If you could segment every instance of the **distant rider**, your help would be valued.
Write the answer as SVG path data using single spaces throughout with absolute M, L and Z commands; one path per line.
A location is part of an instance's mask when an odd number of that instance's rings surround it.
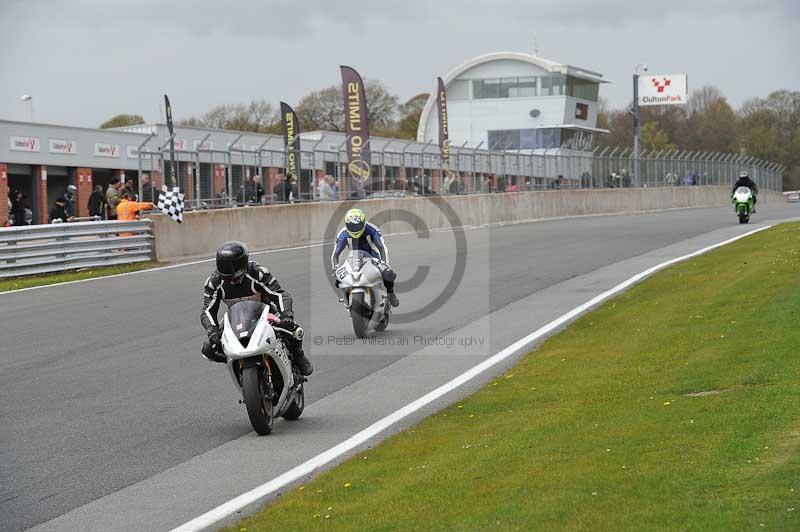
M 362 250 L 371 256 L 380 260 L 378 267 L 381 272 L 387 292 L 389 302 L 393 308 L 399 306 L 399 301 L 394 291 L 395 272 L 391 269 L 388 263 L 388 251 L 379 228 L 375 225 L 367 221 L 365 213 L 359 208 L 349 209 L 345 216 L 345 225 L 337 235 L 333 252 L 331 256 L 331 262 L 332 270 L 336 269 L 340 255 L 346 246 L 351 250 Z
M 249 253 L 246 244 L 236 241 L 224 242 L 216 254 L 216 269 L 206 280 L 203 291 L 203 306 L 201 314 L 201 322 L 209 338 L 202 346 L 202 355 L 210 361 L 225 363 L 227 359 L 222 352 L 221 341 L 222 332 L 217 316 L 221 301 L 228 306 L 243 300 L 255 300 L 269 305 L 281 320 L 280 327 L 292 331 L 296 330 L 291 295 L 282 288 L 275 277 L 264 267 L 249 261 Z M 286 346 L 299 373 L 305 376 L 310 375 L 314 369 L 303 351 L 302 340 L 281 331 L 276 331 Z
M 755 213 L 755 206 L 757 202 L 758 187 L 754 181 L 749 177 L 747 172 L 742 171 L 738 179 L 733 186 L 731 194 L 732 198 L 734 193 L 737 188 L 742 186 L 747 187 L 752 191 L 753 197 L 753 213 Z

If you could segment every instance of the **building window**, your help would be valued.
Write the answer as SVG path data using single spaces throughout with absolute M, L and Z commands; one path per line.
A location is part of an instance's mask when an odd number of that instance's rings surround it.
M 570 96 L 581 99 L 591 101 L 598 101 L 599 84 L 591 81 L 572 77 L 567 77 L 567 94 Z
M 567 77 L 562 75 L 552 75 L 554 76 L 531 77 L 515 77 L 480 80 L 472 80 L 472 99 L 501 98 L 525 98 L 541 96 L 563 96 L 567 94 Z M 592 85 L 594 85 L 594 97 L 596 102 L 597 85 L 587 82 L 586 86 L 577 83 L 574 90 L 580 92 L 581 96 L 585 99 L 592 95 Z M 466 98 L 466 87 L 459 87 L 459 91 L 453 91 L 458 94 L 460 99 Z M 451 92 L 448 88 L 448 97 Z M 465 83 L 463 80 L 458 83 Z
M 472 80 L 473 89 L 472 90 L 474 99 L 484 99 L 483 92 L 483 80 Z
M 527 150 L 536 149 L 549 149 L 561 147 L 562 136 L 562 132 L 560 128 L 542 128 L 540 129 L 500 130 L 492 131 L 488 131 L 488 145 L 490 149 L 501 150 L 512 150 L 523 149 Z
M 455 80 L 447 86 L 447 99 L 452 101 L 459 100 L 467 100 L 470 98 L 469 87 L 470 83 L 469 80 Z
M 483 98 L 501 98 L 501 83 L 502 83 L 501 79 L 488 79 L 483 81 Z
M 499 130 L 497 131 L 488 131 L 488 147 L 492 150 L 499 150 L 520 149 L 520 130 Z
M 537 77 L 522 77 L 517 79 L 517 83 L 509 89 L 508 97 L 535 97 L 538 95 L 537 90 Z

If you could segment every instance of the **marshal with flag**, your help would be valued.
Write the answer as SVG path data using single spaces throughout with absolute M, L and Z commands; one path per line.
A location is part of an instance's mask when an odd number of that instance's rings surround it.
M 348 169 L 351 177 L 359 178 L 363 182 L 368 181 L 371 175 L 369 141 L 368 110 L 364 84 L 360 75 L 353 68 L 346 66 L 341 66 L 345 120 L 345 126 L 347 137 Z
M 286 153 L 286 170 L 287 176 L 290 176 L 299 182 L 301 157 L 300 144 L 300 126 L 298 116 L 289 104 L 280 101 L 281 115 L 284 137 L 284 145 Z

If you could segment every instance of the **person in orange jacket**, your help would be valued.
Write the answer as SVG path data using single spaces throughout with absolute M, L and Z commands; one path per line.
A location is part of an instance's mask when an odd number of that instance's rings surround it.
M 134 221 L 138 219 L 138 213 L 143 210 L 154 209 L 155 205 L 150 202 L 136 202 L 132 194 L 128 192 L 124 192 L 122 195 L 122 200 L 118 203 L 116 211 L 118 221 Z M 134 233 L 120 233 L 120 236 L 132 236 Z
M 137 220 L 139 212 L 143 210 L 154 209 L 155 205 L 150 202 L 135 202 L 132 194 L 125 192 L 127 193 L 123 193 L 123 198 L 117 206 L 117 215 L 119 221 L 133 221 Z

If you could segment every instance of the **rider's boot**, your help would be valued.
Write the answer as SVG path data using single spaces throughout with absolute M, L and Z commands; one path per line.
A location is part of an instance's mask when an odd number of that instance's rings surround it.
M 302 348 L 292 355 L 292 359 L 299 373 L 304 376 L 310 376 L 313 372 L 313 367 L 311 363 L 304 353 Z
M 399 300 L 397 296 L 394 291 L 390 291 L 392 292 L 387 292 L 387 296 L 390 304 L 393 307 L 398 307 L 399 303 Z

